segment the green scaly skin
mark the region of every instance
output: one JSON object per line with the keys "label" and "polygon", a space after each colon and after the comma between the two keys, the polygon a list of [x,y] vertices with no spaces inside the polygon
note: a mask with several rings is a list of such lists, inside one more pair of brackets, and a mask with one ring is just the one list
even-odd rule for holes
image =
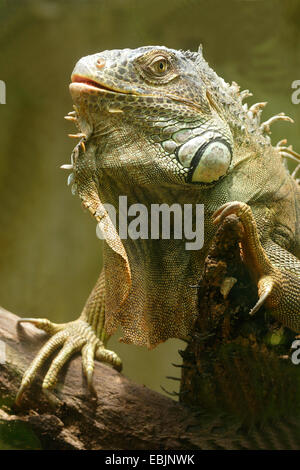
{"label": "green scaly skin", "polygon": [[[26,319],[52,336],[25,373],[17,398],[18,403],[45,359],[58,347],[62,348],[52,363],[43,383],[43,390],[47,391],[55,385],[60,369],[75,351],[81,351],[84,369],[91,389],[94,358],[109,362],[120,369],[121,361],[114,353],[106,349],[107,340],[120,324],[123,332],[123,341],[151,347],[171,337],[186,338],[191,331],[197,312],[197,292],[188,287],[197,283],[201,275],[205,259],[218,225],[230,214],[236,214],[243,224],[244,234],[241,242],[244,261],[258,287],[259,298],[251,313],[256,312],[263,303],[273,316],[296,332],[300,332],[300,192],[297,180],[288,173],[282,157],[298,158],[297,154],[283,140],[273,147],[269,137],[271,124],[277,120],[292,121],[282,113],[261,124],[260,115],[265,103],[258,103],[249,109],[241,102],[250,94],[246,91],[240,92],[237,84],[228,85],[207,65],[200,49],[197,53],[150,46],[136,49],[106,51],[83,58],[75,66],[70,87],[75,109],[67,118],[75,122],[79,130],[80,141],[73,151],[71,164],[63,167],[72,169],[72,191],[77,192],[83,204],[96,219],[106,236],[104,247],[104,269],[78,320],[60,326],[43,319]],[[204,248],[197,251],[186,251],[185,240],[144,240],[120,239],[103,205],[108,202],[117,208],[119,195],[127,196],[129,205],[138,202],[149,208],[154,203],[205,204]]]}

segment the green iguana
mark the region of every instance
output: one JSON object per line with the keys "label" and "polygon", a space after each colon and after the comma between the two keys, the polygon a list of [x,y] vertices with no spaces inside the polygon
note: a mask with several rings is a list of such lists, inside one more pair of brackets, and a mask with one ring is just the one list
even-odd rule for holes
{"label": "green iguana", "polygon": [[[300,333],[300,192],[296,175],[299,165],[291,176],[283,160],[288,157],[298,161],[298,156],[284,140],[273,146],[269,136],[271,124],[277,120],[292,120],[282,113],[261,124],[260,115],[266,103],[257,103],[249,108],[241,101],[251,94],[246,90],[240,92],[236,83],[228,84],[211,69],[203,58],[201,48],[197,53],[150,46],[136,49],[111,50],[84,57],[75,66],[70,87],[75,110],[67,116],[81,130],[75,136],[81,139],[72,154],[71,164],[62,166],[72,171],[69,180],[73,192],[77,192],[83,204],[97,220],[105,236],[104,249],[104,268],[78,320],[64,324],[55,324],[45,319],[23,318],[21,322],[30,322],[49,333],[51,337],[26,371],[17,398],[18,403],[35,376],[37,370],[55,349],[62,348],[53,361],[43,382],[44,392],[54,386],[61,368],[75,352],[81,351],[84,371],[91,390],[94,359],[105,361],[120,369],[121,361],[115,353],[106,349],[107,339],[121,326],[124,342],[153,347],[171,337],[186,338],[191,331],[197,314],[197,291],[189,287],[199,281],[207,253],[218,226],[229,214],[237,214],[243,226],[242,251],[243,258],[258,288],[258,300],[251,313],[256,312],[262,304],[285,326]],[[110,203],[117,209],[119,195],[127,196],[129,205],[139,202],[149,208],[153,204],[204,204],[204,247],[200,250],[185,250],[185,239],[121,239],[104,205]]]}

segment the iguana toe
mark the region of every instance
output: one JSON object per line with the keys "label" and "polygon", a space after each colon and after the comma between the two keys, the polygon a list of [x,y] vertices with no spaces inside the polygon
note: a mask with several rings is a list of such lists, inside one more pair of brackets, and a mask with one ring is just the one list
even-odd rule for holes
{"label": "iguana toe", "polygon": [[249,210],[251,211],[250,207],[245,203],[238,201],[233,201],[224,204],[221,206],[214,212],[213,217],[213,223],[215,224],[219,224],[228,216],[232,214],[234,214],[240,217],[241,216]]}
{"label": "iguana toe", "polygon": [[122,362],[118,355],[113,351],[107,349],[102,345],[104,344],[100,344],[97,348],[95,355],[96,358],[100,361],[109,363],[114,366],[114,368],[120,372],[122,369]]}
{"label": "iguana toe", "polygon": [[65,324],[58,324],[54,323],[47,319],[43,318],[44,319],[36,318],[22,318],[17,321],[18,324],[25,323],[31,323],[38,328],[43,330],[48,333],[52,335],[60,331],[64,328]]}
{"label": "iguana toe", "polygon": [[44,392],[48,397],[48,391],[54,387],[57,382],[59,373],[62,368],[72,355],[81,350],[83,368],[90,391],[94,393],[93,383],[92,382],[94,367],[94,358],[110,363],[117,369],[121,370],[121,360],[115,353],[106,349],[102,341],[98,339],[92,327],[86,321],[78,320],[62,325],[57,325],[52,323],[48,320],[30,318],[21,320],[22,322],[29,321],[29,322],[53,335],[46,343],[32,362],[24,374],[16,399],[16,404],[19,405],[25,391],[30,385],[34,379],[38,370],[55,350],[61,347],[61,349],[53,360],[43,381],[42,387]]}

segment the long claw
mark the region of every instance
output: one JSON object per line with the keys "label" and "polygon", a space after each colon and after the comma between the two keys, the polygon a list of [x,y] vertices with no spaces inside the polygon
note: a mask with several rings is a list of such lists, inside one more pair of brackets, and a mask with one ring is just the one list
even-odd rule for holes
{"label": "long claw", "polygon": [[45,377],[42,385],[43,389],[49,389],[54,387],[58,379],[58,375],[60,371],[64,365],[75,352],[79,351],[86,340],[83,338],[78,337],[75,341],[72,339],[68,339],[60,351],[52,362],[50,367]]}
{"label": "long claw", "polygon": [[243,203],[239,202],[240,201],[236,201],[228,203],[227,203],[223,205],[215,211],[212,217],[213,217],[213,222],[214,224],[218,224],[222,221],[228,216],[232,214],[236,214],[236,213],[243,210]]}
{"label": "long claw", "polygon": [[42,348],[39,354],[35,358],[25,373],[22,380],[21,385],[17,394],[16,399],[16,405],[19,405],[24,392],[29,386],[33,380],[35,375],[37,371],[42,365],[47,358],[65,341],[66,335],[65,331],[61,331],[51,338]]}
{"label": "long claw", "polygon": [[82,364],[85,376],[86,376],[88,388],[94,394],[95,394],[95,390],[93,386],[93,381],[94,363],[94,359],[96,344],[87,344],[83,347],[82,352]]}
{"label": "long claw", "polygon": [[269,292],[267,291],[262,294],[259,298],[259,299],[253,308],[250,310],[249,315],[254,315],[261,307],[264,303],[267,298],[271,292],[271,289]]}
{"label": "long claw", "polygon": [[272,290],[274,286],[274,282],[270,276],[266,276],[262,278],[261,278],[258,283],[259,299],[255,305],[251,310],[249,313],[250,315],[254,315],[260,308],[265,302],[266,300],[272,292]]}

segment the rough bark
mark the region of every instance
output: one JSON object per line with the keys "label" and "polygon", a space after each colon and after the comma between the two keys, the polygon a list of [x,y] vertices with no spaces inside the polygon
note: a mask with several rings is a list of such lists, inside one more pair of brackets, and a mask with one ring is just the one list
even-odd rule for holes
{"label": "rough bark", "polygon": [[[213,420],[192,411],[183,405],[144,387],[135,384],[108,366],[96,362],[94,382],[97,393],[97,399],[89,395],[82,372],[80,356],[72,359],[65,369],[57,392],[62,404],[55,409],[41,393],[41,375],[33,384],[24,397],[22,407],[16,408],[13,403],[23,372],[46,339],[46,334],[27,324],[17,328],[17,316],[2,309],[0,309],[0,338],[6,345],[6,362],[0,365],[0,448],[84,449],[207,449],[228,446],[235,434],[234,426],[224,434],[216,430],[222,424],[218,418]],[[40,374],[45,373],[45,367]]]}

